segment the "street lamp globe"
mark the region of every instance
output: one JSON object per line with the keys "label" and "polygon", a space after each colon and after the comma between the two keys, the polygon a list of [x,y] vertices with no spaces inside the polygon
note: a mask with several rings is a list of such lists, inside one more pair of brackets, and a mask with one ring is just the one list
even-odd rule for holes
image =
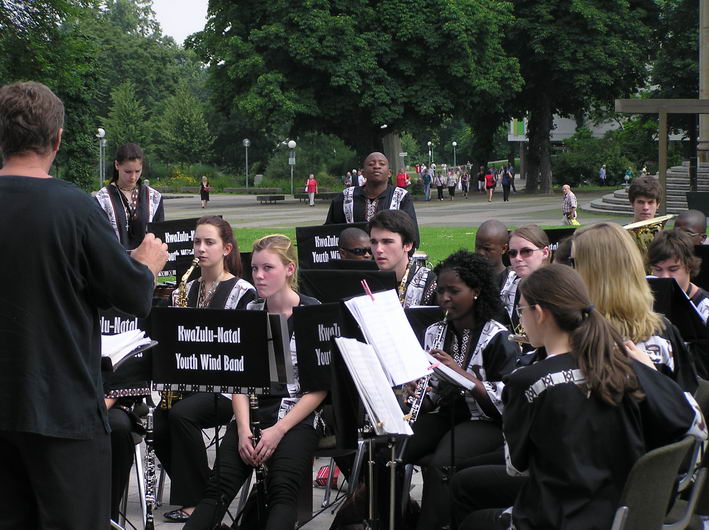
{"label": "street lamp globe", "polygon": [[248,138],[244,138],[242,142],[243,146],[246,148],[250,147],[250,140]]}
{"label": "street lamp globe", "polygon": [[289,142],[288,140],[288,145],[289,149],[295,149],[297,144],[296,143],[294,140],[290,140]]}
{"label": "street lamp globe", "polygon": [[458,145],[456,141],[453,141],[452,143],[453,147],[456,147]]}
{"label": "street lamp globe", "polygon": [[99,128],[97,129],[97,133],[95,136],[98,138],[104,138],[106,133],[104,129],[103,128]]}

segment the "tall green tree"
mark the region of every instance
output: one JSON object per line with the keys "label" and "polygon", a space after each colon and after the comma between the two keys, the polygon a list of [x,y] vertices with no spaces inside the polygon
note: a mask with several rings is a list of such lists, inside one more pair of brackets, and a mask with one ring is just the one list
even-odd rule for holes
{"label": "tall green tree", "polygon": [[657,25],[657,8],[653,0],[513,0],[516,22],[508,35],[507,50],[518,59],[525,84],[515,101],[516,113],[520,116],[528,112],[528,129],[529,145],[527,192],[551,192],[550,132],[553,124],[553,115],[576,116],[598,103],[611,107],[614,98],[628,95],[645,82],[652,51],[656,45],[653,30]]}
{"label": "tall green tree", "polygon": [[186,164],[190,163],[207,162],[211,156],[211,149],[215,139],[210,133],[204,114],[203,105],[190,91],[186,84],[182,83],[177,88],[176,92],[165,100],[163,106],[164,110],[155,122],[157,136],[156,141],[158,153],[164,161]]}
{"label": "tall green tree", "polygon": [[115,88],[111,93],[111,105],[108,116],[103,121],[107,134],[109,148],[107,152],[112,153],[120,146],[127,143],[136,143],[142,146],[146,146],[149,135],[145,108],[136,96],[135,86],[131,81],[127,81]]}
{"label": "tall green tree", "polygon": [[373,149],[381,149],[383,135],[387,132],[435,125],[453,114],[467,115],[477,108],[501,108],[520,86],[517,63],[503,51],[500,39],[512,20],[510,3],[493,0],[330,0],[269,1],[246,0],[236,3],[229,0],[211,0],[206,29],[187,41],[208,65],[215,106],[226,116],[235,110],[251,122],[260,123],[272,140],[309,131],[332,133],[342,138],[361,155]]}

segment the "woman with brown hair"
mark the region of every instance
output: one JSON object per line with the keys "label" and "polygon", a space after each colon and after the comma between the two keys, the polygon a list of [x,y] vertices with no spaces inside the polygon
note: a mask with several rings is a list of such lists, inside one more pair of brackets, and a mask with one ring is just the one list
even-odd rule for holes
{"label": "woman with brown hair", "polygon": [[696,403],[672,381],[658,373],[645,355],[630,344],[627,351],[622,337],[594,306],[580,276],[568,266],[554,264],[536,271],[520,284],[521,297],[518,311],[533,347],[544,347],[546,357],[533,365],[516,370],[507,378],[503,424],[508,456],[507,465],[509,474],[527,473],[530,478],[522,485],[511,510],[485,510],[472,513],[464,522],[462,529],[509,528],[510,522],[518,529],[547,528],[609,528],[627,476],[635,461],[647,451],[675,441],[688,434],[705,440],[706,428]]}
{"label": "woman with brown hair", "polygon": [[585,283],[595,306],[611,323],[624,339],[634,342],[639,349],[646,351],[659,370],[672,378],[686,391],[693,392],[697,386],[697,377],[693,361],[677,329],[667,319],[653,311],[654,299],[645,275],[644,261],[636,245],[628,232],[615,223],[598,223],[581,228],[575,232],[571,258],[573,265]]}

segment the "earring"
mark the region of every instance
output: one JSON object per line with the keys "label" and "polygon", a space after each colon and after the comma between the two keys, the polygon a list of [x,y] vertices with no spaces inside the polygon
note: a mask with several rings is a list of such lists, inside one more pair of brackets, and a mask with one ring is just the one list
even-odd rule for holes
{"label": "earring", "polygon": [[477,300],[478,296],[476,294],[474,297],[474,300]]}

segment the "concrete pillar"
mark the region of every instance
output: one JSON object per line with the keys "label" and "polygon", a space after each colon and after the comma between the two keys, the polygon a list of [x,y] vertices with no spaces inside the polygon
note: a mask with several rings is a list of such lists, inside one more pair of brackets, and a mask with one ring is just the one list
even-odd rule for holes
{"label": "concrete pillar", "polygon": [[664,109],[659,112],[659,129],[658,133],[659,157],[659,182],[663,197],[658,209],[657,215],[661,216],[666,214],[667,194],[666,178],[667,164],[668,136],[667,113]]}
{"label": "concrete pillar", "polygon": [[[709,99],[709,0],[699,0],[699,73],[699,99]],[[699,121],[699,140],[697,148],[698,152],[698,157],[700,162],[709,162],[709,115],[701,114]]]}

